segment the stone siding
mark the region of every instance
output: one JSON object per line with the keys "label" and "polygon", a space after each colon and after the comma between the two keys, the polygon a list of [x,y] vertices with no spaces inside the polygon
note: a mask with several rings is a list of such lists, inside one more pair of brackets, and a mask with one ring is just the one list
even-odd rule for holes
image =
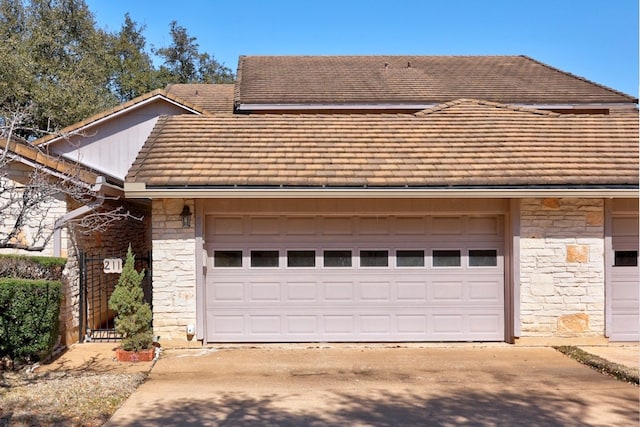
{"label": "stone siding", "polygon": [[520,236],[520,307],[521,337],[584,337],[604,334],[605,320],[604,214],[604,202],[600,199],[555,199],[525,199],[521,201]]}
{"label": "stone siding", "polygon": [[187,341],[186,330],[187,325],[196,325],[196,283],[194,218],[190,228],[182,228],[180,214],[185,204],[194,212],[193,200],[173,199],[153,200],[152,210],[153,268],[153,318],[154,334],[160,337],[160,342],[169,341]]}

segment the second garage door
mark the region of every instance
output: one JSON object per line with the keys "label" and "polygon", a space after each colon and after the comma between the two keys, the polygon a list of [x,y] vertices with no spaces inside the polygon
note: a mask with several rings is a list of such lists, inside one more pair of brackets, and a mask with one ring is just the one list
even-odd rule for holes
{"label": "second garage door", "polygon": [[206,222],[206,248],[208,255],[206,287],[206,341],[212,342],[463,341],[504,341],[504,228],[502,216],[384,216],[368,217],[262,216],[258,217],[208,216]]}

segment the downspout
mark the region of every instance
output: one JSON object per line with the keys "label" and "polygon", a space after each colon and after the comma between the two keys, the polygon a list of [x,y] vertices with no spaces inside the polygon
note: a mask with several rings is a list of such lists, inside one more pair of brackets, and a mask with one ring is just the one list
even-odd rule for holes
{"label": "downspout", "polygon": [[118,194],[122,192],[116,187],[107,184],[105,176],[98,176],[95,183],[90,189],[96,193],[96,200],[89,204],[82,206],[71,211],[62,216],[55,221],[54,225],[53,248],[55,257],[61,257],[62,253],[61,235],[62,229],[65,223],[88,213],[100,207],[105,202],[105,193],[110,189],[112,193],[116,189]]}

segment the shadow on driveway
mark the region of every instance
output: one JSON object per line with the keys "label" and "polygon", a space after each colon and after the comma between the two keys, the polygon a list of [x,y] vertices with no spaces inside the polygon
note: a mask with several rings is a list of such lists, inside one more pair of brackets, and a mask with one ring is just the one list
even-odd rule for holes
{"label": "shadow on driveway", "polygon": [[152,426],[435,426],[626,426],[639,425],[638,388],[602,375],[549,348],[495,348],[410,349],[320,349],[284,350],[243,349],[213,352],[171,353],[160,359],[146,383],[140,387],[106,425],[110,427],[131,426],[143,427]]}
{"label": "shadow on driveway", "polygon": [[545,396],[528,393],[483,393],[459,391],[448,395],[425,398],[412,394],[390,394],[380,390],[372,397],[356,396],[348,393],[336,394],[332,408],[318,413],[313,410],[292,411],[280,406],[282,396],[277,395],[267,396],[257,399],[239,393],[225,394],[214,400],[176,400],[169,406],[159,405],[140,412],[137,420],[126,425],[139,427],[156,426],[271,426],[316,426],[339,425],[395,426],[502,426],[525,425],[530,427],[608,425],[638,425],[637,402],[631,401],[625,406],[618,407],[616,417],[621,424],[614,422],[610,424],[605,420],[594,424],[587,420],[589,405],[577,397],[568,401],[565,396]]}

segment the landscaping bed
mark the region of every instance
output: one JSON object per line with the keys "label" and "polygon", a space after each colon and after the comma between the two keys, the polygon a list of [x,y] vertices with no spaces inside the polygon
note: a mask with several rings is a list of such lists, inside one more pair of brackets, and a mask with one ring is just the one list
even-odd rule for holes
{"label": "landscaping bed", "polygon": [[620,380],[637,385],[640,383],[639,378],[639,373],[638,369],[630,368],[604,359],[596,355],[594,355],[574,346],[558,346],[555,349],[579,362],[592,368],[606,375],[609,375]]}
{"label": "landscaping bed", "polygon": [[0,427],[16,426],[102,426],[146,377],[146,373],[105,373],[70,371],[38,372],[30,372],[24,370],[16,372],[0,372]]}

